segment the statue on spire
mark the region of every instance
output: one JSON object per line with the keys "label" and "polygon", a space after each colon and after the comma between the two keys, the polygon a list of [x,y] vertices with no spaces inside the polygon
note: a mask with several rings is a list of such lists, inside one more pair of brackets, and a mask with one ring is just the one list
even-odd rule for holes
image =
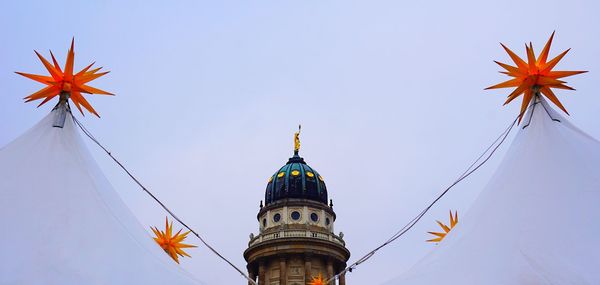
{"label": "statue on spire", "polygon": [[301,125],[299,125],[298,132],[297,131],[294,135],[294,154],[297,155],[298,155],[300,148],[301,144],[300,143],[300,138],[299,138],[301,130]]}

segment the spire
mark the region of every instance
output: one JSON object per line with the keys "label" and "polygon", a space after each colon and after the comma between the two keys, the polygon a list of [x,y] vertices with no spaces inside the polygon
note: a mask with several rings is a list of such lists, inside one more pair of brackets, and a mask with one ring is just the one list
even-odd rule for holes
{"label": "spire", "polygon": [[299,125],[298,132],[297,131],[294,135],[294,156],[299,156],[299,152],[301,145],[299,135],[300,137],[301,129],[301,125]]}

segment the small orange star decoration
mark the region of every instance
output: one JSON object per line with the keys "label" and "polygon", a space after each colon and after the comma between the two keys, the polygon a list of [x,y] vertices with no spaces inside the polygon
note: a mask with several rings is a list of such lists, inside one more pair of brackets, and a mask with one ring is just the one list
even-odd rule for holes
{"label": "small orange star decoration", "polygon": [[172,221],[170,224],[167,217],[165,223],[165,232],[159,230],[155,227],[150,227],[156,236],[154,239],[160,246],[175,262],[179,263],[178,256],[184,257],[182,256],[192,257],[181,249],[185,248],[189,248],[198,247],[194,245],[184,244],[181,242],[186,238],[190,231],[186,232],[182,234],[180,229],[174,236],[172,233],[172,227],[173,229]]}
{"label": "small orange star decoration", "polygon": [[38,107],[44,104],[58,95],[64,95],[67,99],[70,98],[83,115],[82,106],[91,113],[99,117],[98,113],[94,109],[91,105],[84,97],[81,93],[90,94],[115,95],[111,93],[85,84],[110,72],[97,72],[103,67],[91,69],[94,63],[89,65],[77,73],[73,74],[74,58],[74,38],[68,52],[64,70],[60,66],[50,50],[53,63],[51,63],[36,51],[34,51],[50,74],[50,76],[38,75],[19,72],[15,73],[44,84],[48,86],[24,98],[26,103],[44,98]]}
{"label": "small orange star decoration", "polygon": [[524,94],[519,119],[519,124],[527,107],[533,99],[541,94],[547,98],[567,114],[567,111],[553,92],[551,88],[571,90],[576,90],[564,84],[567,82],[558,79],[586,72],[588,71],[554,71],[552,70],[567,53],[571,49],[568,49],[549,61],[547,61],[554,34],[553,32],[537,59],[534,53],[533,47],[531,43],[525,45],[527,56],[527,63],[503,44],[501,44],[516,65],[517,66],[513,66],[496,61],[495,62],[506,70],[500,72],[514,78],[496,85],[491,86],[485,89],[507,88],[516,87],[512,93],[510,93],[504,105],[509,103],[516,98]]}
{"label": "small orange star decoration", "polygon": [[438,243],[442,241],[451,230],[455,227],[458,222],[458,215],[456,210],[453,216],[453,214],[451,210],[450,212],[450,226],[448,226],[441,222],[440,221],[436,221],[438,225],[442,228],[444,232],[427,232],[437,237],[432,239],[426,241],[429,242],[433,242]]}
{"label": "small orange star decoration", "polygon": [[325,280],[323,278],[321,273],[319,273],[319,275],[315,277],[314,276],[309,284],[310,285],[325,285]]}

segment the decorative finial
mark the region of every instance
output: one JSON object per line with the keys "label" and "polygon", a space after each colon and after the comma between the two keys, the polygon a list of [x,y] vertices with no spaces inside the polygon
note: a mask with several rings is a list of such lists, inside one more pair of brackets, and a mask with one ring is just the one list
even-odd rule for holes
{"label": "decorative finial", "polygon": [[297,155],[299,154],[300,146],[301,146],[300,142],[300,138],[299,138],[301,131],[301,125],[299,125],[298,132],[297,131],[294,135],[294,154]]}

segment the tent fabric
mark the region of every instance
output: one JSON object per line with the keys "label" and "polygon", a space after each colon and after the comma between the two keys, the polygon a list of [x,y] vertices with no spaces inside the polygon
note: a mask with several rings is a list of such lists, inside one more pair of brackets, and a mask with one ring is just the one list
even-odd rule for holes
{"label": "tent fabric", "polygon": [[0,219],[3,230],[0,245],[0,284],[201,284],[175,264],[153,240],[151,236],[133,215],[103,175],[85,146],[72,118],[68,114],[64,128],[53,127],[54,111],[27,132],[0,150]]}
{"label": "tent fabric", "polygon": [[[439,245],[429,254],[401,276],[385,284],[486,284],[490,285],[523,284],[600,284],[600,248],[598,244],[600,232],[600,142],[578,129],[565,118],[552,109],[542,100],[534,109],[529,126],[522,128],[529,121],[530,113],[524,117],[516,136],[506,155],[488,184],[482,191],[467,214]],[[561,120],[553,121],[550,117]]]}

